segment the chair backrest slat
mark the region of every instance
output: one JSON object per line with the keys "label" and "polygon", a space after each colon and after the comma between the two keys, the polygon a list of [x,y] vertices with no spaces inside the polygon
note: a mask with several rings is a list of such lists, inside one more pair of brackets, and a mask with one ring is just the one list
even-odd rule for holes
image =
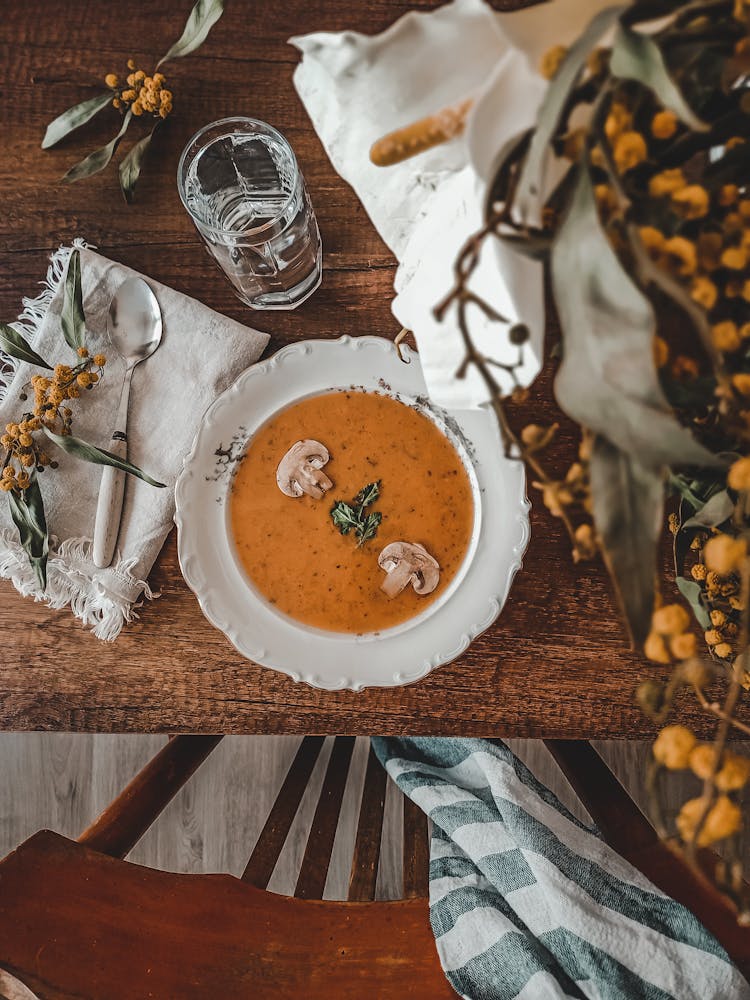
{"label": "chair backrest slat", "polygon": [[354,901],[367,901],[375,899],[375,895],[381,846],[381,842],[386,793],[387,774],[370,745],[357,830],[350,878],[348,898]]}
{"label": "chair backrest slat", "polygon": [[248,862],[241,879],[263,890],[267,887],[296,815],[325,740],[324,736],[308,736],[303,738]]}
{"label": "chair backrest slat", "polygon": [[403,877],[405,898],[423,897],[428,895],[429,869],[428,824],[426,814],[408,796],[404,796],[403,837]]}
{"label": "chair backrest slat", "polygon": [[327,876],[352,754],[355,742],[355,737],[336,737],[329,760],[320,796],[315,813],[295,890],[295,896],[305,899],[322,899]]}
{"label": "chair backrest slat", "polygon": [[545,744],[581,802],[589,813],[608,844],[626,857],[632,857],[634,852],[656,843],[658,839],[655,830],[591,744],[586,741],[568,740],[546,740]]}
{"label": "chair backrest slat", "polygon": [[148,764],[138,773],[121,793],[79,837],[78,842],[98,852],[117,858],[125,857],[162,812],[167,805],[219,743],[223,736],[180,735],[172,738]]}

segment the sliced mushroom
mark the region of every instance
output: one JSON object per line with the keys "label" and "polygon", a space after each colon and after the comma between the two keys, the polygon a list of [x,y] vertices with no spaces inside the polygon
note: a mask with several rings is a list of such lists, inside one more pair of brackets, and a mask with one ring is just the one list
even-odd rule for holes
{"label": "sliced mushroom", "polygon": [[278,487],[288,497],[301,497],[304,493],[316,499],[322,498],[326,492],[332,488],[332,481],[320,470],[329,460],[329,453],[326,447],[318,441],[307,439],[296,442],[286,453],[278,465],[276,476]]}
{"label": "sliced mushroom", "polygon": [[421,544],[402,541],[389,543],[381,552],[378,559],[379,566],[387,572],[381,588],[388,598],[395,598],[410,582],[418,595],[423,596],[432,592],[438,584],[440,572],[439,564]]}

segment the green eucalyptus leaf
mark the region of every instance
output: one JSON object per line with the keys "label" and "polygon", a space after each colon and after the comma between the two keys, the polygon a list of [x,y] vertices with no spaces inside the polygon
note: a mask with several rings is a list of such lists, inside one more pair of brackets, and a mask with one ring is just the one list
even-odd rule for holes
{"label": "green eucalyptus leaf", "polygon": [[69,169],[61,179],[64,183],[71,183],[90,176],[106,168],[129,125],[132,117],[132,111],[128,110],[123,119],[120,129],[113,139],[104,146],[95,150],[82,160]]}
{"label": "green eucalyptus leaf", "polygon": [[584,32],[569,49],[549,87],[539,110],[536,126],[521,173],[514,204],[518,212],[520,221],[532,225],[538,225],[541,208],[544,175],[551,143],[556,133],[571,91],[581,75],[590,52],[600,38],[612,25],[628,6],[620,4],[601,11],[593,18]]}
{"label": "green eucalyptus leaf", "polygon": [[12,357],[38,367],[52,370],[52,366],[47,363],[37,352],[33,350],[24,337],[8,324],[0,323],[0,351]]}
{"label": "green eucalyptus leaf", "polygon": [[58,435],[45,426],[43,431],[54,443],[64,451],[82,460],[96,464],[112,466],[139,478],[154,487],[164,488],[165,484],[153,479],[132,463],[105,450],[98,448],[71,435]]}
{"label": "green eucalyptus leaf", "polygon": [[706,501],[697,496],[691,488],[690,482],[683,476],[670,473],[667,478],[667,484],[671,491],[679,495],[684,503],[689,504],[691,510],[694,511],[700,509]]}
{"label": "green eucalyptus leaf", "polygon": [[625,79],[635,80],[652,90],[663,105],[671,110],[686,124],[695,131],[707,131],[709,126],[698,118],[689,106],[668,72],[661,50],[653,38],[620,24],[613,46],[610,65],[613,75]]}
{"label": "green eucalyptus leaf", "polygon": [[82,298],[80,255],[79,250],[74,250],[70,256],[67,268],[61,317],[62,332],[67,343],[75,351],[84,346],[86,330]]}
{"label": "green eucalyptus leaf", "polygon": [[157,122],[149,133],[137,142],[129,151],[120,163],[118,172],[121,190],[128,204],[132,203],[135,187],[139,178],[143,162],[151,141],[161,122]]}
{"label": "green eucalyptus leaf", "polygon": [[602,435],[646,467],[654,469],[684,465],[707,466],[723,465],[722,461],[697,442],[675,418],[660,387],[652,353],[655,320],[650,303],[624,271],[600,224],[588,171],[581,167],[572,200],[553,246],[551,258],[552,284],[563,335],[563,358],[555,383],[556,398],[564,411],[577,422]]}
{"label": "green eucalyptus leaf", "polygon": [[108,91],[84,101],[68,109],[51,122],[47,128],[41,146],[42,150],[50,148],[71,132],[83,125],[111,103],[113,96],[112,92]]}
{"label": "green eucalyptus leaf", "polygon": [[168,60],[185,56],[196,50],[206,39],[212,27],[220,18],[224,11],[224,0],[197,0],[191,11],[180,39],[173,45],[157,64],[157,68]]}
{"label": "green eucalyptus leaf", "polygon": [[625,453],[600,435],[595,435],[590,462],[591,490],[595,525],[602,544],[605,561],[614,584],[633,640],[639,644],[644,641],[649,631],[654,602],[658,544],[663,518],[664,483],[662,472],[645,466],[633,455]]}
{"label": "green eucalyptus leaf", "polygon": [[725,489],[710,497],[704,505],[688,520],[684,523],[683,528],[708,528],[717,527],[729,519],[733,515],[735,504]]}
{"label": "green eucalyptus leaf", "polygon": [[46,589],[46,571],[49,548],[49,539],[42,496],[36,476],[34,476],[28,488],[18,495],[14,490],[8,493],[11,516],[18,531],[20,542],[36,575],[41,588]]}
{"label": "green eucalyptus leaf", "polygon": [[[675,573],[675,577],[683,575],[685,560],[690,551],[690,545],[693,536],[691,532],[679,530],[673,536],[673,561]],[[677,515],[679,524],[682,525],[688,516],[693,507],[688,501],[683,499],[679,502]]]}
{"label": "green eucalyptus leaf", "polygon": [[704,603],[701,589],[698,583],[679,575],[676,579],[676,584],[680,592],[690,605],[699,624],[704,630],[711,628],[711,623],[709,613]]}

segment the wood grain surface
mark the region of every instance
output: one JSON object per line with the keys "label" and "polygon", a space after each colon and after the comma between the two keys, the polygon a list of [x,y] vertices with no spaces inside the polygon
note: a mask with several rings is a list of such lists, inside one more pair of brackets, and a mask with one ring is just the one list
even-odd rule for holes
{"label": "wood grain surface", "polygon": [[[398,331],[389,308],[395,264],[350,188],[334,173],[291,84],[297,56],[287,37],[315,30],[380,31],[409,8],[433,5],[374,0],[354,4],[340,0],[289,1],[282,4],[233,0],[199,53],[168,66],[176,111],[156,143],[130,208],[120,197],[115,169],[69,187],[57,182],[69,165],[107,138],[111,126],[95,120],[48,153],[38,148],[47,121],[71,104],[92,94],[105,71],[121,72],[129,55],[150,66],[179,32],[189,1],[149,9],[147,17],[127,18],[119,7],[90,0],[6,0],[0,26],[2,93],[0,127],[5,149],[0,165],[0,316],[9,321],[19,312],[22,295],[34,294],[52,248],[81,235],[103,253],[199,299],[213,308],[271,333],[270,349],[308,337],[373,334],[391,337]],[[108,732],[303,733],[411,733],[572,737],[636,737],[653,731],[632,702],[638,680],[660,672],[631,653],[602,567],[575,568],[558,523],[534,504],[531,545],[500,621],[457,661],[406,688],[329,693],[314,690],[241,659],[225,638],[205,621],[179,573],[174,535],[170,536],[149,581],[162,597],[146,605],[113,645],[93,639],[66,610],[53,611],[18,596],[9,583],[0,583],[0,722],[1,728]],[[324,279],[318,294],[293,313],[253,313],[240,303],[205,252],[179,202],[174,178],[179,152],[191,134],[206,122],[232,114],[249,114],[276,124],[294,144],[315,205],[324,242]],[[556,419],[548,370],[516,417],[520,426],[531,418]],[[559,455],[561,471],[571,459],[575,445],[574,429],[563,421]],[[686,719],[707,730],[706,724],[686,710]]]}

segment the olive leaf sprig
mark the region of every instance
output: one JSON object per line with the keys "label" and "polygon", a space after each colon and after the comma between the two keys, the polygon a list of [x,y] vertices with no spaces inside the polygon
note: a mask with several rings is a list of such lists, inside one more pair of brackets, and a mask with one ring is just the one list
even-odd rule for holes
{"label": "olive leaf sprig", "polygon": [[379,498],[381,481],[379,480],[363,487],[350,503],[340,500],[335,501],[330,513],[333,522],[343,536],[353,531],[358,540],[358,548],[375,536],[382,519],[382,514],[378,511],[366,512],[366,508],[371,505]]}
{"label": "olive leaf sprig", "polygon": [[62,336],[75,355],[76,363],[51,365],[34,350],[17,330],[6,324],[0,324],[0,350],[16,359],[46,370],[50,375],[34,374],[21,391],[20,400],[25,404],[33,393],[33,408],[26,409],[17,421],[8,423],[0,439],[3,455],[0,476],[0,491],[7,494],[12,518],[21,543],[42,589],[46,589],[49,536],[39,478],[47,469],[54,470],[59,466],[46,449],[48,442],[79,459],[97,464],[114,466],[156,487],[164,487],[131,463],[71,435],[73,412],[67,402],[81,398],[82,390],[90,391],[100,383],[107,357],[100,353],[91,354],[85,343],[85,319],[82,302],[80,256],[77,250],[71,254],[66,275],[61,321]]}
{"label": "olive leaf sprig", "polygon": [[155,120],[150,130],[134,144],[119,164],[119,179],[122,192],[127,202],[131,203],[145,157],[156,131],[173,110],[173,94],[166,86],[166,77],[157,70],[168,60],[184,57],[195,51],[206,39],[211,29],[223,14],[225,0],[197,0],[190,13],[181,36],[159,61],[153,74],[149,75],[131,59],[127,63],[129,72],[122,84],[116,73],[108,73],[104,79],[107,90],[66,110],[48,125],[41,145],[43,149],[48,149],[72,132],[85,124],[110,105],[120,112],[121,120],[117,133],[109,142],[93,151],[69,169],[62,179],[66,183],[77,181],[99,172],[107,167],[134,118]]}

